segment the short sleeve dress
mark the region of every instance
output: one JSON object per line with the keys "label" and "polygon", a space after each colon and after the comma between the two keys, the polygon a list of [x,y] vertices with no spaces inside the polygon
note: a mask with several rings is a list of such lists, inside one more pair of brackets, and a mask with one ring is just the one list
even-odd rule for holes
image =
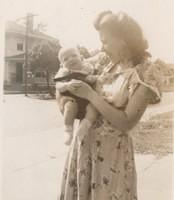
{"label": "short sleeve dress", "polygon": [[[70,147],[68,156],[66,161],[62,180],[61,193],[59,199],[62,200],[137,200],[137,182],[132,139],[130,133],[117,130],[106,120],[100,115],[89,131],[89,134],[85,135],[82,140],[78,140],[77,136],[75,137],[73,142]],[[106,99],[110,96],[114,97],[110,103],[115,107],[119,109],[124,110],[127,104],[139,85],[142,84],[147,87],[152,91],[152,98],[148,101],[158,101],[161,97],[159,81],[155,71],[156,66],[150,62],[146,62],[133,68],[129,68],[125,70],[119,70],[119,66],[117,67],[117,71],[111,74],[112,65],[109,65],[100,76],[97,89],[98,93]]]}

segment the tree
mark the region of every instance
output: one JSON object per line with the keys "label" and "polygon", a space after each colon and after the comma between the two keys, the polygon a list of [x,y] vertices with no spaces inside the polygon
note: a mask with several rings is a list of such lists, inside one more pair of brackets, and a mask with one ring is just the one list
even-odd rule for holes
{"label": "tree", "polygon": [[33,72],[40,71],[45,73],[46,75],[46,80],[48,92],[51,94],[50,81],[50,77],[51,73],[58,71],[60,62],[59,64],[58,56],[57,56],[59,51],[61,47],[59,43],[54,41],[45,41],[33,47],[29,55],[30,59],[30,65],[31,69]]}
{"label": "tree", "polygon": [[166,76],[172,76],[174,74],[174,70],[170,65],[166,63],[162,60],[161,59],[157,59],[155,62],[156,65],[157,63],[160,73],[161,71],[161,75]]}

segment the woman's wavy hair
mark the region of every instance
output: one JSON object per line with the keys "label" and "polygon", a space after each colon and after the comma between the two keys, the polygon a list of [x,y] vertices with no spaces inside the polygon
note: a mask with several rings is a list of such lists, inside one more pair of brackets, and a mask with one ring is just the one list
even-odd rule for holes
{"label": "woman's wavy hair", "polygon": [[138,23],[132,18],[125,13],[124,12],[120,12],[117,14],[113,14],[112,11],[102,11],[97,17],[94,22],[94,26],[96,30],[100,31],[103,28],[107,28],[110,32],[112,35],[116,35],[122,38],[126,43],[128,47],[131,54],[131,57],[134,63],[134,64],[138,64],[148,57],[152,56],[147,52],[148,46],[147,40],[144,38],[142,30]]}

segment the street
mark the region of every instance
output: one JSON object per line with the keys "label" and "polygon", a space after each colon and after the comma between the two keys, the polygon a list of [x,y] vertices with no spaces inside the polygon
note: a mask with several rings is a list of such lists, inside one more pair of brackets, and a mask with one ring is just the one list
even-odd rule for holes
{"label": "street", "polygon": [[[23,95],[5,95],[3,105],[4,112],[3,121],[3,191],[3,200],[56,200],[60,190],[61,176],[68,147],[64,145],[63,121],[58,109],[58,107],[55,100],[41,100],[37,99],[32,96],[26,97]],[[146,155],[136,154],[136,158],[138,179],[138,192],[139,200],[172,200],[172,167],[173,154],[168,154],[168,155],[159,159],[152,155]],[[174,110],[173,101],[174,103],[174,93],[167,93],[160,105],[151,106],[144,115],[143,120],[144,120],[153,115],[154,111],[159,113]]]}

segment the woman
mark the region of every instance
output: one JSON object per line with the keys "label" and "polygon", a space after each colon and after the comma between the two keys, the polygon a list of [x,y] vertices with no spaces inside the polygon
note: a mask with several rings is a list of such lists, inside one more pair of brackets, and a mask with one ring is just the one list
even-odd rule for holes
{"label": "woman", "polygon": [[95,27],[99,34],[104,50],[110,58],[112,62],[106,67],[98,79],[97,87],[96,88],[97,92],[85,83],[72,81],[67,89],[75,95],[87,99],[97,110],[100,114],[93,126],[88,134],[83,133],[78,130],[75,138],[70,148],[63,177],[60,200],[137,200],[136,175],[132,139],[129,132],[137,123],[140,119],[149,103],[160,98],[159,86],[155,76],[155,66],[148,61],[149,53],[146,51],[148,47],[147,42],[144,38],[141,29],[135,20],[123,13],[113,14],[110,10],[99,14],[95,22]]}

